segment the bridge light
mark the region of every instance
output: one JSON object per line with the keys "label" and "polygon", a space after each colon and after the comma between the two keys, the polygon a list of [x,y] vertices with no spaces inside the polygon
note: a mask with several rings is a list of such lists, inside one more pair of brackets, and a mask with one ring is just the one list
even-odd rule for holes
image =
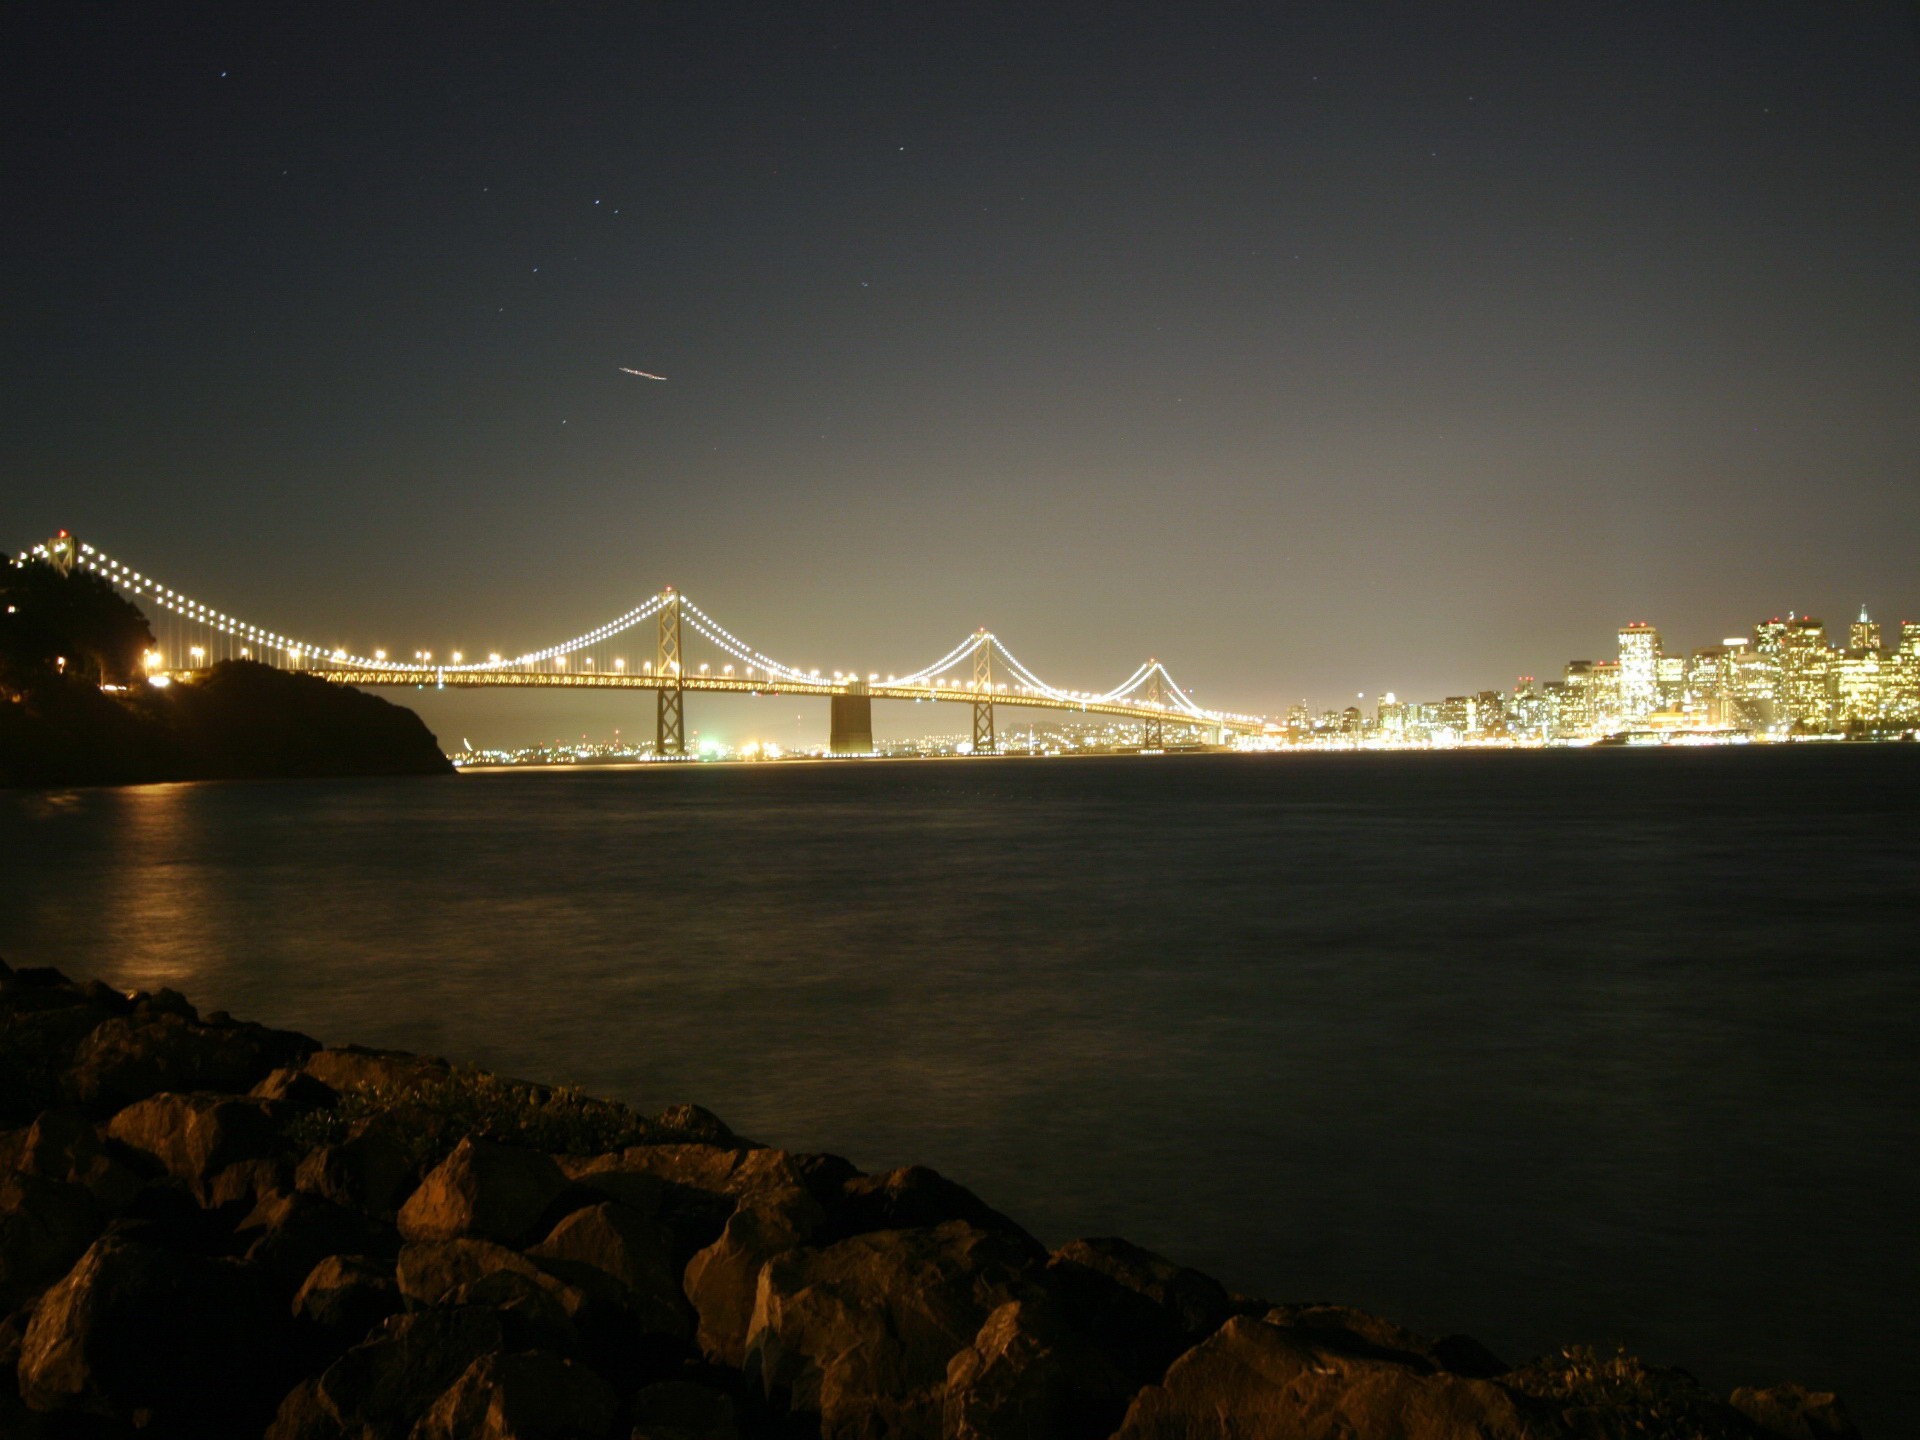
{"label": "bridge light", "polygon": [[455,664],[460,664],[463,660],[463,653],[457,650],[452,652],[451,661]]}
{"label": "bridge light", "polygon": [[387,658],[387,652],[383,649],[376,649],[374,652],[374,657],[376,661],[384,662]]}
{"label": "bridge light", "polygon": [[723,674],[728,677],[732,676],[734,667],[730,664],[723,666]]}
{"label": "bridge light", "polygon": [[497,652],[490,652],[488,659],[490,664],[497,665],[502,663],[502,656]]}
{"label": "bridge light", "polygon": [[613,661],[615,670],[624,670],[625,663],[624,658],[617,658]]}

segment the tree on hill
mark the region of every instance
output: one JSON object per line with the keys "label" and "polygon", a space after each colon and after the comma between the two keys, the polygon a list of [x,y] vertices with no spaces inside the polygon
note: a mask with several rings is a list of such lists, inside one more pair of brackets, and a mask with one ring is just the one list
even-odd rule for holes
{"label": "tree on hill", "polygon": [[93,685],[131,683],[143,674],[142,657],[155,643],[145,615],[101,577],[85,569],[65,573],[42,559],[24,558],[0,563],[0,686],[16,695],[42,687],[64,677]]}

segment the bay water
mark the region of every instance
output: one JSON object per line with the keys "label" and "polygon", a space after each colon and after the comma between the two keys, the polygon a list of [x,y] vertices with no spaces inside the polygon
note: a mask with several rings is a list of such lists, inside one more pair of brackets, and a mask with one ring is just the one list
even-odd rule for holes
{"label": "bay water", "polygon": [[0,794],[0,956],[141,989],[173,985],[199,1004],[343,1042],[410,1048],[653,1107],[693,1099],[757,1140],[843,1154],[868,1170],[921,1162],[964,1182],[1048,1241],[1119,1233],[1268,1299],[1349,1302],[1430,1332],[1468,1331],[1514,1361],[1579,1340],[1685,1365],[1716,1388],[1794,1380],[1840,1390],[1872,1435],[1909,1433],[1920,1410],[1920,1241],[1920,831],[1920,747],[1813,745],[1707,750],[1137,757],[673,767],[468,774],[461,778],[194,785]]}

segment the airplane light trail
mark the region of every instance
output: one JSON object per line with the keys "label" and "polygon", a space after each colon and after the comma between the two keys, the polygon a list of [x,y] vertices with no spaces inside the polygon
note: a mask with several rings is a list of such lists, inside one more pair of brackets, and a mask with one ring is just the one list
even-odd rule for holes
{"label": "airplane light trail", "polygon": [[622,373],[652,380],[665,381],[667,377],[661,376],[624,366],[618,367]]}

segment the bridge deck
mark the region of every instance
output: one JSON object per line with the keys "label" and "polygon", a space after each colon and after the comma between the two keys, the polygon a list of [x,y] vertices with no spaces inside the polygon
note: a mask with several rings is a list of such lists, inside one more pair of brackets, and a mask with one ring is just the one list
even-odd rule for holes
{"label": "bridge deck", "polygon": [[[745,680],[733,677],[688,674],[680,678],[679,687],[688,692],[778,695],[830,696],[864,693],[875,699],[967,704],[986,697],[996,706],[1041,709],[1222,729],[1237,734],[1259,734],[1265,723],[1257,719],[1196,717],[1176,707],[1157,707],[1123,701],[1081,700],[1010,688],[994,690],[989,696],[964,685],[906,686],[841,681]],[[659,691],[674,688],[674,680],[667,676],[618,672],[404,667],[361,668],[347,667],[315,667],[308,672],[330,681],[362,687],[437,688],[555,688]]]}

